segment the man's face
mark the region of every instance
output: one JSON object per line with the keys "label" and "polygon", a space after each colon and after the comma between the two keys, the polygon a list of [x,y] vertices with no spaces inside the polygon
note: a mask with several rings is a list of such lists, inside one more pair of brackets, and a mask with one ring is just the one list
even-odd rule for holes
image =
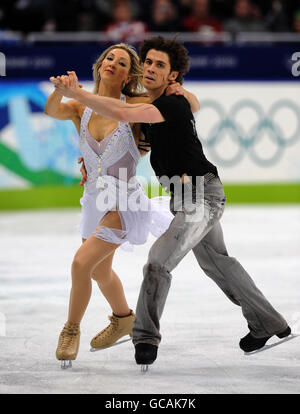
{"label": "man's face", "polygon": [[164,89],[168,86],[171,80],[175,80],[178,76],[178,72],[171,72],[171,67],[168,54],[164,52],[152,49],[147,52],[146,58],[143,65],[143,83],[146,89],[151,90],[163,88]]}

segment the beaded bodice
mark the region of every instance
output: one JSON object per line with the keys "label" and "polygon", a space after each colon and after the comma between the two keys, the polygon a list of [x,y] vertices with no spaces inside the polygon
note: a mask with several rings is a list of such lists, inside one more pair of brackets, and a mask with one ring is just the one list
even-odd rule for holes
{"label": "beaded bodice", "polygon": [[[119,168],[125,168],[132,173],[126,179],[132,178],[130,176],[135,175],[135,169],[140,157],[133,135],[130,124],[126,122],[119,122],[117,128],[101,141],[99,146],[95,139],[89,134],[88,124],[92,113],[92,109],[87,107],[84,111],[81,121],[80,128],[80,147],[88,177],[84,188],[89,192],[96,191],[96,183],[99,175],[113,175],[119,179],[118,172]],[[125,101],[125,97],[122,93],[121,100]],[[95,145],[89,145],[92,139]],[[98,145],[100,151],[96,151]]]}

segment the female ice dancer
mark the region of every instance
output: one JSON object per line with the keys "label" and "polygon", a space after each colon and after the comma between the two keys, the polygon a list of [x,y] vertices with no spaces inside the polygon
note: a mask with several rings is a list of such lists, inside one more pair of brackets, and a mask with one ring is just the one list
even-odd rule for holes
{"label": "female ice dancer", "polygon": [[[80,331],[80,324],[90,299],[92,286],[91,278],[95,280],[112,309],[109,325],[95,336],[91,341],[92,348],[99,349],[107,348],[126,335],[132,335],[132,329],[135,316],[132,310],[128,306],[121,281],[112,268],[112,261],[116,250],[122,243],[141,244],[145,243],[150,231],[156,236],[162,234],[168,227],[173,217],[167,209],[158,209],[147,197],[139,182],[135,179],[136,167],[143,150],[139,152],[140,126],[126,122],[118,122],[102,117],[74,100],[70,100],[66,103],[61,103],[62,95],[55,90],[46,101],[45,113],[57,119],[73,121],[80,137],[80,146],[88,176],[81,201],[82,213],[80,228],[83,243],[76,253],[71,267],[72,283],[69,305],[68,319],[59,337],[56,358],[62,361],[62,367],[72,366],[70,361],[75,360],[79,349]],[[95,84],[94,93],[101,96],[114,97],[131,104],[149,102],[149,99],[140,93],[142,72],[137,55],[133,48],[125,44],[117,44],[104,51],[92,68]],[[124,195],[121,188],[124,183],[130,182],[125,191],[125,198],[129,199],[140,200],[140,204],[147,208],[120,209],[120,202],[125,200],[116,199],[115,205],[103,209],[103,201],[99,203],[99,190],[109,187]],[[193,110],[198,110],[198,100],[190,93],[188,98]],[[67,81],[67,76],[49,78],[55,85],[58,80]]]}

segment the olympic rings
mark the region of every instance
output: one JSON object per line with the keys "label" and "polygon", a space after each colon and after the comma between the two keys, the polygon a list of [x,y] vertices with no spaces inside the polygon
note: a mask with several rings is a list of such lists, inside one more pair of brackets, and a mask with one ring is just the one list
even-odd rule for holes
{"label": "olympic rings", "polygon": [[[200,101],[201,109],[211,109],[216,113],[217,120],[211,128],[206,137],[202,136],[199,123],[197,129],[203,145],[208,148],[213,159],[218,165],[226,167],[233,166],[239,163],[247,152],[253,162],[261,166],[270,166],[275,164],[280,159],[284,152],[284,148],[289,147],[296,143],[300,138],[300,107],[293,102],[288,100],[281,100],[274,103],[266,114],[261,106],[253,100],[247,99],[237,102],[226,115],[223,106],[219,103],[211,99]],[[285,136],[283,131],[276,119],[279,112],[283,109],[288,109],[295,115],[296,121],[296,128],[289,136]],[[258,154],[256,146],[266,134],[270,141],[276,145],[276,149],[271,156],[265,158]],[[239,111],[244,109],[248,109],[253,111],[257,119],[248,132],[246,132],[244,127],[237,119]],[[238,150],[228,158],[220,155],[217,147],[223,140],[226,134]]]}

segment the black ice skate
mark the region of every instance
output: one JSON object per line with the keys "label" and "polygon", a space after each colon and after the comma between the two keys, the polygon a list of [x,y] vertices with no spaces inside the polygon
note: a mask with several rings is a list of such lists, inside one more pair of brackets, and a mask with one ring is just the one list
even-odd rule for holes
{"label": "black ice skate", "polygon": [[143,372],[147,372],[148,370],[148,365],[152,364],[156,359],[157,357],[157,353],[158,347],[154,345],[146,343],[140,343],[136,345],[135,346],[135,359],[137,364],[142,366],[141,367],[141,371]]}
{"label": "black ice skate", "polygon": [[[266,343],[273,335],[261,338],[256,338],[252,335],[251,330],[250,331],[245,337],[241,339],[239,345],[242,350],[246,353],[248,353],[256,351],[264,347]],[[291,330],[289,326],[284,331],[276,335],[279,339],[285,338],[291,335]]]}

